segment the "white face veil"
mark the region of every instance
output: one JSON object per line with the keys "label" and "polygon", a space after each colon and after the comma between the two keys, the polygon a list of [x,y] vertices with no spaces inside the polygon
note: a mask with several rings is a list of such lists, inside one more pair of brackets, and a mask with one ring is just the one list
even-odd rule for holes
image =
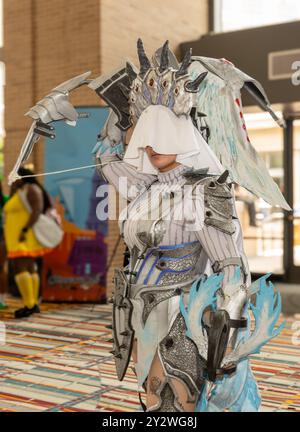
{"label": "white face veil", "polygon": [[152,165],[145,150],[146,146],[151,146],[155,152],[162,154],[177,154],[176,161],[185,166],[195,169],[208,168],[210,173],[217,174],[221,173],[225,170],[200,133],[193,124],[192,119],[183,115],[179,117],[168,108],[161,105],[149,105],[143,112],[139,118],[135,127],[123,160],[128,163],[136,167],[138,171],[149,174],[157,174],[158,170]]}

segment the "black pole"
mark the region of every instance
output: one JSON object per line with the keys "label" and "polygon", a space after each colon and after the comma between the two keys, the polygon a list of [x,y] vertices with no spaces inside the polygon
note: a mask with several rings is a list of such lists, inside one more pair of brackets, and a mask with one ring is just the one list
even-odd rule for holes
{"label": "black pole", "polygon": [[208,32],[211,33],[215,31],[215,4],[214,6],[215,1],[213,0],[209,0],[208,3]]}
{"label": "black pole", "polygon": [[[284,195],[289,205],[293,209],[293,118],[286,118],[286,128],[283,129],[284,139],[284,147],[283,151],[284,165]],[[284,280],[291,283],[293,262],[293,211],[288,211],[284,210]]]}

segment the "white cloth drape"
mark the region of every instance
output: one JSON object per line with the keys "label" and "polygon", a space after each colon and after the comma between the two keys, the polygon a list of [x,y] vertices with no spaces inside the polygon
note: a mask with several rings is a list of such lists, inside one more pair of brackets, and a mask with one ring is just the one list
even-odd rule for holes
{"label": "white cloth drape", "polygon": [[142,113],[136,125],[123,160],[128,163],[136,167],[138,171],[149,174],[157,174],[158,170],[152,165],[145,151],[146,146],[152,147],[155,152],[162,154],[177,154],[176,160],[183,165],[196,169],[205,168],[209,168],[209,172],[217,174],[224,171],[223,167],[200,133],[194,126],[190,117],[176,115],[167,107],[160,105],[150,105]]}

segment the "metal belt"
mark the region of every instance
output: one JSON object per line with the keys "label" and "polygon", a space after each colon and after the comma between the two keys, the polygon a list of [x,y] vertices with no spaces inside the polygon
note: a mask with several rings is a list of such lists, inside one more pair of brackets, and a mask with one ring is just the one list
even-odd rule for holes
{"label": "metal belt", "polygon": [[190,289],[194,281],[195,282],[199,277],[199,275],[196,275],[195,277],[187,281],[181,282],[176,284],[172,284],[172,286],[168,285],[149,285],[135,284],[131,284],[129,290],[130,294],[130,298],[135,298],[140,292],[145,290],[146,289],[153,290],[157,289],[161,290],[165,290],[166,292],[171,291],[172,291],[177,288],[181,288],[183,292],[189,292]]}
{"label": "metal belt", "polygon": [[222,271],[224,267],[231,265],[235,265],[243,267],[243,262],[241,258],[242,257],[230,257],[219,261],[215,261],[213,265],[212,264],[212,268],[215,274],[216,273]]}

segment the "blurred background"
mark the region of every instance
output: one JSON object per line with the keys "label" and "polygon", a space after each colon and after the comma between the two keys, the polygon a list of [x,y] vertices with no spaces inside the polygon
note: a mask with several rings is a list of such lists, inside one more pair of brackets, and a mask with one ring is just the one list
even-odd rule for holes
{"label": "blurred background", "polygon": [[[136,39],[141,36],[149,55],[167,39],[180,60],[187,47],[193,47],[193,54],[219,58],[224,57],[262,83],[277,114],[286,118],[287,128],[283,130],[268,115],[259,109],[249,95],[242,95],[246,122],[251,142],[264,159],[273,177],[293,208],[293,212],[285,212],[269,205],[240,188],[236,189],[238,208],[244,231],[245,245],[252,273],[256,275],[272,272],[284,295],[292,295],[294,305],[300,292],[300,46],[300,4],[298,0],[211,0],[167,0],[160,2],[141,0],[72,0],[0,0],[0,157],[1,171],[4,175],[3,188],[7,190],[5,178],[11,169],[31,122],[24,115],[31,106],[58,84],[90,69],[94,76],[110,71],[128,57],[136,63]],[[98,201],[94,194],[98,186],[97,180],[90,171],[81,175],[65,175],[44,179],[44,184],[60,205],[66,221],[72,224],[79,237],[91,235],[94,241],[96,233],[101,244],[102,275],[100,292],[103,299],[111,290],[112,270],[123,261],[123,247],[114,250],[118,237],[117,225],[114,220],[100,226],[91,216]],[[78,109],[89,112],[89,119],[81,121],[76,132],[67,127],[58,128],[56,142],[40,141],[34,151],[30,166],[37,172],[62,169],[93,162],[91,152],[96,135],[106,119],[108,109],[101,107],[97,95],[83,87],[72,94],[72,101]],[[77,241],[76,250],[69,250],[67,268],[83,255]],[[69,291],[61,300],[97,300],[98,291],[89,298],[72,296]],[[77,277],[92,270],[88,262],[84,270],[77,271]],[[105,264],[113,254],[113,260],[106,276]],[[59,294],[53,294],[53,283],[48,298],[55,300]],[[57,276],[64,276],[57,268]],[[43,280],[47,286],[47,274]]]}

